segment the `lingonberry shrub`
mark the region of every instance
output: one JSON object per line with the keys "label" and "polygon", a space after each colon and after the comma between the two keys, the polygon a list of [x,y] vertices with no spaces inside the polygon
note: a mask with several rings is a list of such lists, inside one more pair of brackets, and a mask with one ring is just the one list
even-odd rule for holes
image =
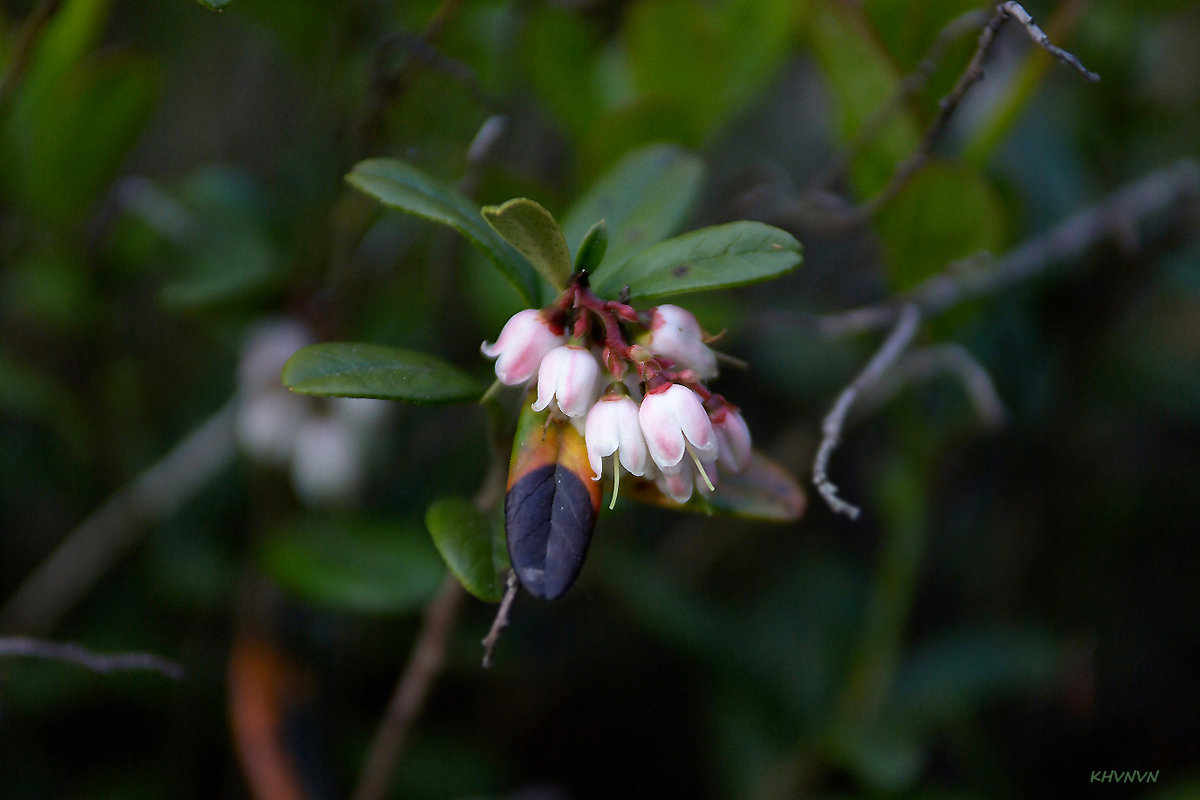
{"label": "lingonberry shrub", "polygon": [[[699,184],[696,158],[672,148],[653,148],[629,156],[568,214],[567,230],[583,231],[573,260],[563,229],[551,214],[531,199],[519,198],[477,211],[463,195],[400,160],[375,159],[357,165],[349,182],[391,207],[459,229],[508,278],[529,306],[514,313],[481,352],[494,360],[495,384],[488,391],[467,372],[429,355],[371,344],[327,343],[303,347],[284,367],[284,383],[295,391],[311,394],[383,398],[422,403],[479,402],[495,410],[505,407],[503,386],[521,389],[515,432],[503,430],[508,414],[490,413],[496,437],[511,442],[502,494],[481,492],[475,502],[443,497],[428,510],[426,523],[447,565],[469,591],[485,600],[499,600],[510,568],[528,593],[551,600],[564,594],[579,575],[602,504],[603,488],[610,487],[609,511],[621,495],[674,508],[783,520],[797,518],[805,505],[802,490],[782,468],[752,451],[750,429],[737,406],[709,387],[722,361],[699,320],[680,305],[646,302],[682,293],[736,286],[779,276],[800,264],[800,245],[790,234],[759,222],[734,222],[664,239],[680,221]],[[666,207],[648,206],[635,188],[658,179],[684,197]],[[607,221],[587,217],[602,211],[613,218],[612,231]]]}

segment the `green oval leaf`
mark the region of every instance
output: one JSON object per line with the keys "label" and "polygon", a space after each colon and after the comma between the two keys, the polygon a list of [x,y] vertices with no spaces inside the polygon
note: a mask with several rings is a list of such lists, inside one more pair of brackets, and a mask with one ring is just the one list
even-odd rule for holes
{"label": "green oval leaf", "polygon": [[468,238],[499,270],[531,305],[540,296],[541,288],[537,273],[528,261],[485,223],[476,206],[462,193],[405,162],[394,159],[369,159],[356,165],[346,180],[365,193],[374,197],[388,207],[452,227]]}
{"label": "green oval leaf", "polygon": [[476,380],[448,363],[423,353],[371,344],[334,342],[311,345],[300,350],[290,358],[283,368],[282,379],[284,385],[295,392],[312,395],[375,398],[425,404],[444,404],[476,401],[482,393],[482,388]]}
{"label": "green oval leaf", "polygon": [[660,492],[654,482],[637,478],[622,480],[621,493],[637,501],[665,507],[707,513],[717,513],[772,522],[787,522],[797,520],[802,516],[807,504],[806,494],[794,477],[779,464],[755,451],[749,465],[739,474],[720,473],[715,492],[706,496],[696,492],[688,503],[681,505]]}
{"label": "green oval leaf", "polygon": [[439,588],[444,571],[438,555],[417,529],[385,523],[347,523],[303,518],[274,531],[265,539],[260,555],[263,568],[282,588],[316,605],[361,613],[384,614],[404,613],[420,608]]}
{"label": "green oval leaf", "polygon": [[602,219],[593,224],[585,235],[580,245],[575,262],[575,271],[585,270],[590,273],[594,271],[602,261],[606,253],[609,239],[606,220]]}
{"label": "green oval leaf", "polygon": [[510,567],[503,537],[469,502],[460,498],[448,497],[434,502],[426,512],[426,525],[437,549],[446,565],[469,593],[486,602],[499,602],[505,592],[504,577]]}
{"label": "green oval leaf", "polygon": [[551,213],[539,204],[527,198],[514,198],[498,206],[485,206],[481,212],[490,227],[527,259],[532,266],[553,286],[560,291],[565,288],[571,273],[571,262],[568,247],[562,231]]}
{"label": "green oval leaf", "polygon": [[664,145],[656,145],[635,151],[624,157],[577,201],[563,219],[563,230],[568,242],[580,242],[597,220],[606,219],[609,236],[605,269],[618,266],[632,255],[677,231],[683,223],[697,196],[704,176],[704,165],[697,156],[679,147]]}
{"label": "green oval leaf", "polygon": [[[887,257],[889,283],[895,292],[906,291],[945,268],[945,264],[982,252],[996,252],[1003,246],[1005,225],[1004,206],[997,192],[982,170],[971,166],[932,161],[921,170],[897,197],[880,211],[875,221],[875,228],[882,241]],[[952,208],[956,213],[945,213]]]}
{"label": "green oval leaf", "polygon": [[759,222],[741,221],[702,229],[673,238],[653,246],[613,269],[602,269],[593,277],[592,285],[599,296],[615,296],[626,284],[630,287],[631,297],[645,299],[696,291],[732,287],[756,282],[783,275],[802,262],[801,244],[787,232]]}
{"label": "green oval leaf", "polygon": [[802,516],[806,506],[806,496],[801,486],[791,474],[779,464],[758,453],[754,453],[751,461],[742,472],[735,474],[721,473],[717,490],[708,497],[708,503],[716,511],[741,517],[780,522],[794,521]]}

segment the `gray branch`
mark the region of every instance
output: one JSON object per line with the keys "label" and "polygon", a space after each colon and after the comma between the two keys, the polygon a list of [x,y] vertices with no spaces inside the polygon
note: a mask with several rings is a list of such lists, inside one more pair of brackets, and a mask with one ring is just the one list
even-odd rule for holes
{"label": "gray branch", "polygon": [[[939,112],[925,133],[915,152],[906,160],[898,165],[885,186],[872,198],[848,212],[834,215],[828,222],[835,225],[856,226],[868,220],[896,197],[927,164],[935,146],[945,132],[950,120],[971,88],[985,77],[983,64],[995,41],[998,32],[1010,18],[1020,23],[1030,38],[1054,57],[1074,69],[1089,82],[1099,81],[1099,76],[1084,67],[1077,57],[1051,43],[1048,37],[1034,22],[1031,15],[1017,2],[1006,2],[997,6],[995,13],[981,31],[975,53],[949,93],[939,101]],[[920,81],[921,70],[920,66],[915,74]]]}
{"label": "gray branch", "polygon": [[916,333],[922,315],[915,305],[909,304],[902,308],[894,328],[881,347],[858,375],[839,395],[823,421],[822,438],[814,460],[813,473],[813,483],[832,510],[854,519],[858,517],[861,509],[839,497],[837,488],[829,479],[827,473],[829,460],[839,444],[847,416],[859,395],[872,386],[891,368],[910,345]]}
{"label": "gray branch", "polygon": [[986,369],[964,348],[956,344],[944,344],[919,349],[906,353],[863,400],[863,413],[867,415],[884,406],[901,391],[911,384],[944,375],[952,377],[960,384],[980,422],[987,427],[998,427],[1003,423],[1007,415],[1002,401]]}
{"label": "gray branch", "polygon": [[482,663],[484,668],[492,668],[494,661],[494,651],[499,641],[502,632],[509,624],[510,609],[520,588],[515,571],[509,570],[506,580],[506,590],[499,607],[489,632],[481,642],[484,648],[484,654]]}
{"label": "gray branch", "polygon": [[177,681],[184,677],[184,669],[177,663],[152,654],[140,653],[99,654],[73,643],[47,641],[23,637],[0,637],[0,658],[25,657],[59,661],[75,664],[96,673],[105,674],[123,671],[153,671]]}
{"label": "gray branch", "polygon": [[161,459],[119,490],[74,529],[20,587],[0,611],[0,629],[40,634],[53,629],[59,620],[88,592],[95,583],[141,536],[146,526],[164,520],[190,499],[219,472],[232,462],[236,453],[233,430],[233,402],[230,402],[180,442]]}
{"label": "gray branch", "polygon": [[935,316],[963,302],[992,294],[1061,266],[1114,235],[1124,235],[1148,219],[1170,214],[1174,222],[1200,213],[1200,167],[1194,161],[1185,160],[1142,177],[1114,193],[1101,203],[1072,215],[1048,232],[1027,241],[1001,258],[975,257],[950,265],[945,271],[926,280],[910,291],[891,301],[815,318],[812,322],[821,335],[835,337],[885,329],[895,324],[902,306],[915,304],[926,317]]}

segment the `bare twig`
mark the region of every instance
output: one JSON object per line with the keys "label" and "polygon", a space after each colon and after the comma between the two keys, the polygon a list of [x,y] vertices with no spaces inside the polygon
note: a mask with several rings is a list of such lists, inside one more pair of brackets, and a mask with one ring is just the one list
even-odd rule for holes
{"label": "bare twig", "polygon": [[[1037,26],[1032,17],[1024,7],[1016,2],[1004,2],[998,12],[1017,20],[1025,29],[1030,38],[1050,54],[1065,64],[1073,68],[1091,83],[1099,82],[1100,76],[1084,67],[1077,57],[1051,43],[1048,36]],[[1003,19],[995,22],[997,30],[1003,23]]]}
{"label": "bare twig", "polygon": [[926,280],[910,291],[892,301],[815,318],[811,321],[818,332],[828,338],[884,329],[895,324],[902,305],[915,304],[926,317],[936,315],[965,301],[989,295],[1042,274],[1079,256],[1106,239],[1123,234],[1147,220],[1170,213],[1175,221],[1200,214],[1200,167],[1194,161],[1182,161],[1142,177],[1114,193],[1101,203],[1074,214],[1046,233],[1031,239],[999,259],[975,258],[953,264],[945,271]]}
{"label": "bare twig", "polygon": [[394,691],[385,714],[371,743],[362,773],[351,800],[379,800],[387,795],[389,781],[408,734],[428,695],[434,680],[441,668],[449,638],[464,597],[464,591],[456,578],[448,573],[439,593],[426,608],[421,627],[409,661]]}
{"label": "bare twig", "polygon": [[914,70],[902,79],[893,96],[864,123],[853,139],[832,160],[831,164],[810,184],[814,190],[826,190],[841,177],[865,147],[886,129],[887,124],[906,102],[924,88],[943,57],[950,44],[970,32],[977,30],[989,20],[985,9],[973,9],[951,20],[939,33],[925,55]]}
{"label": "bare twig", "polygon": [[828,479],[827,472],[829,460],[839,443],[846,418],[857,397],[876,382],[885,372],[891,368],[912,342],[921,318],[921,313],[915,305],[909,304],[902,307],[896,325],[881,347],[855,379],[840,393],[823,422],[821,443],[818,448],[813,467],[813,483],[834,512],[844,514],[855,520],[861,509],[840,498],[836,486]]}
{"label": "bare twig", "polygon": [[945,131],[951,118],[970,89],[984,77],[983,64],[996,38],[997,33],[1010,18],[1020,23],[1030,38],[1054,57],[1073,68],[1089,82],[1099,81],[1099,76],[1085,68],[1077,57],[1051,43],[1046,35],[1034,22],[1031,16],[1018,2],[1006,2],[999,5],[994,15],[980,33],[978,46],[967,66],[949,93],[939,101],[939,113],[929,127],[916,151],[897,167],[886,185],[872,198],[846,214],[838,216],[834,221],[846,225],[857,225],[869,219],[898,195],[927,163],[937,142]]}
{"label": "bare twig", "polygon": [[30,13],[22,25],[16,41],[10,53],[7,64],[0,78],[0,113],[4,110],[18,87],[35,49],[44,31],[62,5],[62,0],[42,0]]}
{"label": "bare twig", "polygon": [[510,609],[519,589],[519,584],[515,572],[510,570],[506,579],[506,590],[489,632],[481,642],[484,647],[484,654],[482,664],[485,669],[490,669],[493,665],[493,655],[503,630],[508,626]]}
{"label": "bare twig", "polygon": [[95,583],[140,537],[146,526],[167,518],[192,497],[234,459],[233,406],[231,401],[181,441],[161,459],[113,495],[68,535],[0,610],[0,629],[39,634],[53,629],[58,622],[90,589]]}
{"label": "bare twig", "polygon": [[152,654],[138,653],[97,654],[75,643],[48,641],[23,637],[0,637],[0,659],[14,657],[27,657],[67,662],[81,666],[93,672],[103,674],[124,671],[153,671],[175,680],[183,680],[184,669],[177,663]]}
{"label": "bare twig", "polygon": [[958,380],[981,423],[989,427],[998,427],[1006,418],[1005,408],[986,369],[962,347],[956,344],[944,344],[913,350],[898,361],[863,401],[865,415],[885,405],[902,390],[910,384],[945,374]]}

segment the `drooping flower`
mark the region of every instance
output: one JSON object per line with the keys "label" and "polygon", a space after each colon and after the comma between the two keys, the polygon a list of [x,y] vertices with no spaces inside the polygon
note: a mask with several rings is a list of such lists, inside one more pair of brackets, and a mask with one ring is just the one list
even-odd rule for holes
{"label": "drooping flower", "polygon": [[751,437],[747,424],[741,414],[732,406],[725,404],[710,415],[714,431],[718,444],[718,462],[721,467],[731,473],[739,473],[744,470],[750,461],[752,453]]}
{"label": "drooping flower", "polygon": [[[667,470],[660,471],[655,479],[655,483],[661,492],[681,504],[686,503],[691,499],[694,489],[698,489],[702,492],[715,490],[715,486],[710,482],[707,473],[698,465],[702,462],[694,462],[684,459],[674,467]],[[703,476],[701,481],[695,480],[699,476]]]}
{"label": "drooping flower", "polygon": [[498,379],[505,385],[520,385],[537,375],[541,362],[548,353],[566,342],[566,336],[563,330],[552,325],[538,309],[524,309],[508,320],[494,345],[484,342],[480,349],[487,357],[496,358],[495,371]]}
{"label": "drooping flower", "polygon": [[538,385],[537,398],[532,407],[534,411],[544,411],[553,401],[566,417],[583,418],[597,397],[597,382],[600,372],[600,366],[596,359],[586,348],[576,345],[564,345],[550,350],[542,360],[538,373]]}
{"label": "drooping flower", "polygon": [[599,480],[602,470],[602,459],[615,455],[614,464],[618,461],[629,473],[640,477],[645,474],[648,457],[647,447],[641,430],[637,404],[628,396],[617,394],[608,394],[595,403],[588,414],[585,432],[589,460],[595,475],[595,480]]}
{"label": "drooping flower", "polygon": [[638,477],[646,474],[648,463],[648,453],[644,437],[641,430],[637,403],[627,395],[610,392],[596,402],[588,413],[585,431],[586,448],[594,476],[592,480],[600,480],[603,470],[603,459],[613,456],[612,471],[614,483],[610,508],[614,507],[619,490],[621,468]]}
{"label": "drooping flower", "polygon": [[685,456],[689,455],[698,475],[710,491],[715,487],[704,465],[714,463],[719,454],[719,445],[710,419],[697,394],[682,384],[666,383],[647,392],[639,411],[639,420],[649,453],[655,465],[663,472],[664,480],[659,486],[676,499],[685,494],[679,475],[688,475],[686,497],[691,496],[691,464],[683,464]]}
{"label": "drooping flower", "polygon": [[714,377],[718,372],[715,354],[703,341],[704,334],[694,315],[682,308],[669,304],[664,304],[652,309],[649,331],[645,344],[654,355],[663,357],[671,361],[673,368],[678,370],[691,369],[701,381]]}

